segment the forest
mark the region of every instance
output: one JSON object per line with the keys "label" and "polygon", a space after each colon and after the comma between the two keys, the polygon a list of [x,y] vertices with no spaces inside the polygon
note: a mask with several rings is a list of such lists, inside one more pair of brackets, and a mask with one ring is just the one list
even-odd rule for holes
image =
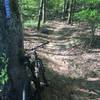
{"label": "forest", "polygon": [[0,100],[58,100],[100,100],[100,0],[0,0]]}

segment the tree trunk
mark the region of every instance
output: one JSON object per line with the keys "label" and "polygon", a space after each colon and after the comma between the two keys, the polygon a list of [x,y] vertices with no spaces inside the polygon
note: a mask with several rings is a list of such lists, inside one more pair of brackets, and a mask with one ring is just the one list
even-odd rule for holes
{"label": "tree trunk", "polygon": [[75,0],[70,0],[68,12],[68,21],[67,19],[68,24],[72,24],[73,11],[74,1]]}
{"label": "tree trunk", "polygon": [[41,19],[42,21],[42,17],[43,13],[42,15],[43,4],[43,0],[41,0],[40,3],[39,16],[37,29],[39,30],[40,29]]}
{"label": "tree trunk", "polygon": [[68,16],[68,12],[70,3],[70,0],[67,0],[66,5],[66,16]]}
{"label": "tree trunk", "polygon": [[93,39],[95,35],[95,33],[96,27],[94,23],[91,25],[91,35]]}
{"label": "tree trunk", "polygon": [[94,23],[92,24],[91,25],[91,42],[92,40],[91,44],[95,39],[95,33],[96,27]]}
{"label": "tree trunk", "polygon": [[46,10],[47,4],[47,0],[43,0],[43,23],[47,22],[46,21]]}
{"label": "tree trunk", "polygon": [[63,19],[65,19],[66,15],[66,11],[67,7],[66,9],[67,2],[68,1],[64,0],[63,12]]}
{"label": "tree trunk", "polygon": [[26,72],[24,67],[21,62],[20,59],[21,58],[24,56],[23,49],[23,40],[22,27],[20,19],[20,17],[18,9],[18,1],[16,0],[11,0],[11,14],[12,14],[11,18],[7,19],[5,13],[4,7],[3,0],[1,0],[2,2],[2,6],[0,8],[0,54],[5,53],[7,56],[9,60],[8,68],[8,72],[11,80],[12,80],[13,84],[14,87],[17,95],[15,98],[15,100],[22,100],[21,96],[22,92],[23,85],[25,80],[27,76],[26,77]]}

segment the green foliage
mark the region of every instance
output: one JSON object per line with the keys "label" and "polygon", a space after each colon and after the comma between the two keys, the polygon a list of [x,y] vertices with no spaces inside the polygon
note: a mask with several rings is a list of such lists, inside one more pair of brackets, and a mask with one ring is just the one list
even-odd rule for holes
{"label": "green foliage", "polygon": [[[74,14],[73,20],[82,21],[88,22],[90,24],[98,24],[100,20],[100,9],[99,11],[100,0],[76,0],[75,9],[76,10],[75,15]],[[38,19],[38,14],[39,10],[40,0],[39,1],[37,0],[22,0],[20,4],[21,4],[21,8],[22,10],[21,12],[23,16],[23,20],[25,28],[27,26],[32,27],[33,24],[33,27],[37,25],[36,24]],[[62,16],[63,8],[64,4],[64,0],[47,0],[47,17],[48,19],[52,19],[57,17],[61,18]]]}
{"label": "green foliage", "polygon": [[[96,28],[100,25],[100,11],[99,7],[100,3],[100,0],[78,0],[80,1],[76,1],[78,2],[78,6],[81,8],[79,9],[78,9],[74,15],[74,18],[78,20],[76,21],[80,21],[88,23],[89,27],[91,30],[91,34],[90,41],[89,45],[95,44],[93,43],[95,39],[95,32]],[[81,5],[80,7],[79,5],[80,3]]]}
{"label": "green foliage", "polygon": [[31,19],[24,22],[24,26],[25,28],[32,27],[30,28],[34,27],[37,27],[37,22],[38,24],[37,20],[33,20]]}
{"label": "green foliage", "polygon": [[100,2],[100,0],[78,0],[78,2],[86,3],[87,4],[91,4],[89,3],[93,4],[98,3]]}
{"label": "green foliage", "polygon": [[88,9],[84,9],[86,10],[83,10],[75,14],[75,16],[79,19],[77,20],[85,21],[91,23],[98,23],[99,19],[100,19],[100,15],[97,10],[93,9],[95,10]]}
{"label": "green foliage", "polygon": [[74,18],[75,18],[79,21],[83,21],[88,22],[90,26],[98,26],[98,25],[100,22],[100,9],[99,11],[98,6],[100,2],[100,0],[80,0],[76,2],[81,2],[81,9],[77,12],[75,13]]}
{"label": "green foliage", "polygon": [[64,0],[48,0],[48,5],[49,3],[48,7],[49,9],[58,10],[62,8],[63,6],[63,4]]}
{"label": "green foliage", "polygon": [[30,19],[28,18],[33,19],[35,18],[35,17],[38,13],[39,4],[38,4],[37,0],[22,0],[21,5],[21,9],[22,9],[21,13],[22,13],[24,20],[26,19]]}
{"label": "green foliage", "polygon": [[[36,22],[38,19],[39,7],[40,9],[39,5],[40,7],[40,0],[39,1],[37,0],[21,0],[23,1],[19,1],[21,2],[19,3],[21,7],[21,13],[23,17],[23,23],[25,27],[28,26],[28,27],[32,27],[36,26],[36,23],[38,22]],[[63,6],[63,4],[64,0],[47,0],[47,6],[46,4],[47,8],[47,11],[48,19],[51,19],[55,17],[53,16],[57,16],[58,12],[62,12]]]}
{"label": "green foliage", "polygon": [[8,78],[7,70],[8,64],[8,59],[4,53],[0,58],[0,70],[1,68],[0,73],[0,84],[5,84],[7,82]]}

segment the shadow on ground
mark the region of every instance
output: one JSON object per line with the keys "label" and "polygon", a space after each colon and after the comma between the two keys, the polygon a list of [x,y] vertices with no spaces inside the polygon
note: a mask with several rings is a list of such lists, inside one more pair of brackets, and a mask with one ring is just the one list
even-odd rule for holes
{"label": "shadow on ground", "polygon": [[[73,79],[67,76],[61,75],[58,73],[50,69],[50,66],[48,66],[48,68],[46,70],[46,74],[49,81],[49,87],[44,90],[42,97],[43,95],[43,100],[75,100],[100,100],[100,79],[89,79],[75,78]],[[58,49],[63,49],[64,51],[66,50],[66,46],[68,42],[65,40],[71,40],[67,37],[69,36],[69,37],[73,35],[73,33],[78,35],[79,32],[81,34],[82,32],[86,34],[86,36],[88,32],[89,33],[88,29],[80,29],[65,27],[65,28],[63,27],[56,31],[57,33],[54,33],[50,35],[40,34],[41,33],[37,34],[34,35],[33,33],[29,34],[25,34],[25,40],[28,40],[33,42],[34,45],[37,41],[41,42],[43,40],[51,40],[52,43],[51,44]],[[95,39],[92,45],[90,46],[93,48],[100,48],[100,36],[95,36]],[[89,42],[90,44],[90,38],[86,37],[85,38],[85,34],[83,38],[82,36],[76,38],[83,42],[84,40],[88,46]],[[51,53],[55,53],[54,51],[52,46],[48,49],[52,49],[53,51],[49,52]],[[89,61],[91,61],[91,66],[89,64],[90,68],[93,65],[93,62],[90,58]],[[46,62],[45,60],[46,65],[45,66],[49,65],[47,60]],[[50,27],[54,29],[56,27]],[[99,63],[99,59],[97,63],[98,65]],[[30,49],[32,46],[33,45],[30,45]],[[90,51],[93,52],[98,52],[96,51]],[[48,52],[47,50],[47,54],[48,54],[49,54]],[[90,56],[91,58],[93,57],[91,56]],[[56,64],[57,66],[55,67],[59,66]],[[82,66],[82,65],[83,64],[79,65]],[[71,73],[71,74],[75,75],[72,73]],[[86,67],[88,68],[87,65]],[[58,51],[57,49],[56,51]],[[47,55],[48,56],[49,59],[49,56]],[[86,63],[85,61],[84,63]],[[58,37],[57,35],[58,34]],[[100,50],[99,51],[100,53]],[[59,62],[58,63],[59,65]],[[99,65],[98,66],[99,68]],[[100,74],[100,71],[99,72]]]}
{"label": "shadow on ground", "polygon": [[82,36],[76,37],[75,38],[80,40],[80,42],[84,42],[86,46],[90,46],[91,49],[99,49],[100,47],[100,36],[96,35],[95,35],[92,39],[90,35],[90,37],[86,36]]}
{"label": "shadow on ground", "polygon": [[100,81],[99,79],[95,80],[88,80],[79,78],[77,79],[73,79],[66,76],[60,75],[52,70],[50,69],[46,69],[47,79],[48,77],[49,83],[49,87],[46,89],[44,91],[42,97],[43,95],[43,100],[52,100],[50,99],[55,100],[99,100],[100,98]]}
{"label": "shadow on ground", "polygon": [[71,36],[72,34],[73,33],[79,30],[75,29],[76,28],[63,28],[61,29],[57,32],[56,33],[56,34],[64,36]]}

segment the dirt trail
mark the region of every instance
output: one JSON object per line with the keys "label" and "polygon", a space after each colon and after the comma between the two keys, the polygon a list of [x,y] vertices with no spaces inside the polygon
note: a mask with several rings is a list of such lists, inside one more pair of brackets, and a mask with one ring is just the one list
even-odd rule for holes
{"label": "dirt trail", "polygon": [[[56,77],[56,79],[51,78],[50,80],[52,80],[51,84],[55,85],[55,81],[58,82],[58,86],[63,84],[62,89],[56,90],[48,88],[47,91],[50,92],[50,95],[47,94],[46,98],[45,96],[45,100],[47,99],[47,100],[51,99],[49,98],[50,96],[54,99],[52,100],[100,100],[100,71],[99,73],[100,67],[100,49],[92,49],[92,52],[86,53],[80,46],[76,46],[80,43],[78,41],[73,38],[73,37],[78,36],[82,34],[89,34],[90,32],[84,25],[82,26],[75,24],[72,26],[66,24],[66,22],[59,22],[55,21],[48,24],[48,29],[53,30],[48,34],[40,33],[36,31],[32,31],[26,30],[24,40],[25,48],[29,48],[30,49],[48,40],[51,42],[44,47],[38,50],[39,55],[45,60],[46,65],[56,73],[51,77]],[[64,84],[62,77],[66,77],[64,76],[70,77],[70,82],[68,82],[69,78]],[[64,92],[67,91],[67,94]],[[61,82],[60,84],[59,82],[60,80]],[[62,91],[62,95],[61,93]]]}

